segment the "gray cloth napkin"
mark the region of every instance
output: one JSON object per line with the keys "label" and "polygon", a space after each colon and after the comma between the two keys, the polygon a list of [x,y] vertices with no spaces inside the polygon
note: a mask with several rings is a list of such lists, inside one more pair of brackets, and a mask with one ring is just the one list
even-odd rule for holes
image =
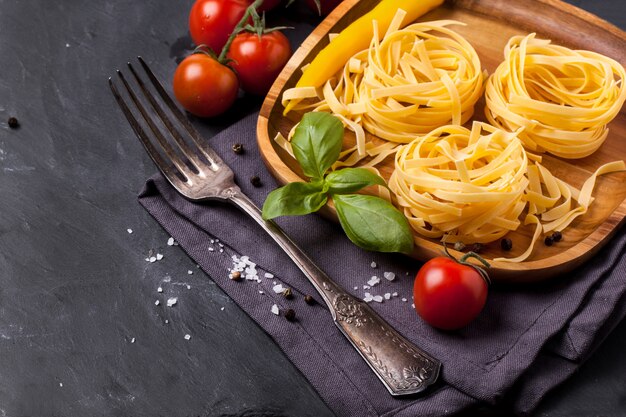
{"label": "gray cloth napkin", "polygon": [[[476,321],[460,331],[444,332],[433,329],[421,321],[412,307],[412,280],[421,263],[404,256],[366,252],[351,244],[338,225],[317,215],[277,219],[279,223],[316,263],[347,290],[362,298],[366,291],[374,295],[392,294],[389,300],[371,303],[374,309],[404,335],[442,361],[441,383],[426,395],[412,398],[393,398],[335,326],[312,286],[290,260],[256,223],[230,205],[217,202],[197,204],[184,200],[159,174],[149,179],[138,200],[218,285],[272,337],[338,416],[438,416],[459,411],[480,403],[496,404],[505,399],[519,412],[531,411],[546,393],[571,375],[626,314],[626,260],[623,256],[626,243],[624,228],[596,255],[581,268],[544,284],[512,287],[496,286],[491,288],[486,307]],[[210,140],[210,144],[234,170],[237,182],[245,193],[261,207],[266,195],[277,185],[263,164],[256,145],[256,114],[252,114]],[[234,282],[227,277],[234,264],[233,257],[247,256],[255,263],[260,281]],[[295,299],[288,300],[273,291],[275,283],[294,289]],[[281,314],[289,307],[296,311],[297,321],[288,322]],[[245,153],[237,156],[231,149],[233,143],[244,143]],[[363,287],[374,274],[382,281],[369,290]],[[311,306],[303,302],[306,294],[314,295],[319,303]],[[253,187],[249,179],[255,175],[261,177],[262,187]],[[393,282],[384,278],[385,271],[395,273]],[[281,309],[280,317],[271,312],[274,303]]]}

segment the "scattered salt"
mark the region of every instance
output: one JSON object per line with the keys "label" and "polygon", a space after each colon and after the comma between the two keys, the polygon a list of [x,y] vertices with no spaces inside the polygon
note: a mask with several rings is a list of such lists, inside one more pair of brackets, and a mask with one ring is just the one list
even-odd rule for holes
{"label": "scattered salt", "polygon": [[167,318],[165,321],[165,324],[168,324],[169,322],[169,321]]}
{"label": "scattered salt", "polygon": [[130,342],[131,343],[135,343],[135,340],[137,340],[133,337]]}
{"label": "scattered salt", "polygon": [[274,275],[270,273],[266,272],[264,275],[264,277],[270,279],[274,278]]}
{"label": "scattered salt", "polygon": [[219,249],[219,252],[222,253],[225,251],[223,249]]}
{"label": "scattered salt", "polygon": [[156,260],[160,260],[163,259],[164,256],[162,254],[158,253],[156,255]]}
{"label": "scattered salt", "polygon": [[271,312],[276,315],[279,315],[279,309],[277,305],[275,304],[273,304],[271,308]]}
{"label": "scattered salt", "polygon": [[379,283],[380,283],[380,278],[379,278],[376,276],[372,276],[368,282],[367,283],[368,285],[373,286]]}
{"label": "scattered salt", "polygon": [[187,271],[188,275],[194,274],[193,273],[193,271],[191,270],[189,270]]}
{"label": "scattered salt", "polygon": [[170,237],[167,242],[168,247],[169,246],[173,246],[175,242],[173,237]]}
{"label": "scattered salt", "polygon": [[369,289],[372,288],[368,285],[363,285],[363,289]]}
{"label": "scattered salt", "polygon": [[411,304],[411,307],[414,308],[415,308],[415,304]]}
{"label": "scattered salt", "polygon": [[380,303],[383,301],[383,297],[379,295],[377,295],[373,297],[373,301]]}
{"label": "scattered salt", "polygon": [[259,294],[264,294],[264,291],[260,290],[259,289]]}
{"label": "scattered salt", "polygon": [[407,299],[403,297],[401,300],[404,302],[407,302]]}
{"label": "scattered salt", "polygon": [[63,383],[61,381],[59,384],[60,387],[63,387]]}
{"label": "scattered salt", "polygon": [[163,291],[162,287],[158,287],[157,290],[157,292],[162,293]]}
{"label": "scattered salt", "polygon": [[190,340],[191,337],[190,334],[185,334],[184,339],[186,340]]}
{"label": "scattered salt", "polygon": [[210,252],[214,251],[214,248],[213,247],[209,247],[208,250]]}
{"label": "scattered salt", "polygon": [[158,305],[156,306],[160,305],[160,301],[158,300],[156,300],[155,303],[155,305]]}
{"label": "scattered salt", "polygon": [[220,310],[223,311],[224,309],[224,307],[221,307]]}
{"label": "scattered salt", "polygon": [[397,292],[393,292],[391,295],[394,297],[397,297],[398,295],[398,293]]}
{"label": "scattered salt", "polygon": [[153,256],[149,258],[148,257],[148,261],[151,263],[152,263],[156,262],[157,258]]}
{"label": "scattered salt", "polygon": [[177,302],[177,297],[172,297],[167,300],[167,306],[170,307],[174,306]]}
{"label": "scattered salt", "polygon": [[377,266],[376,262],[372,261],[370,266],[373,268],[376,268]]}
{"label": "scattered salt", "polygon": [[70,46],[69,42],[68,44],[67,42],[65,45],[66,48],[69,48]]}
{"label": "scattered salt", "polygon": [[387,300],[389,300],[391,298],[391,294],[389,293],[385,293],[384,295],[384,299]]}
{"label": "scattered salt", "polygon": [[284,289],[285,290],[282,284],[277,284],[273,286],[273,291],[278,294],[283,293]]}
{"label": "scattered salt", "polygon": [[188,283],[186,286],[188,290],[192,288],[191,287]]}
{"label": "scattered salt", "polygon": [[392,281],[396,278],[395,273],[391,272],[384,272],[384,278],[388,280],[388,281]]}
{"label": "scattered salt", "polygon": [[368,302],[372,301],[373,299],[372,295],[370,293],[366,292],[364,297],[363,300],[363,301]]}
{"label": "scattered salt", "polygon": [[127,232],[130,234],[134,233],[133,232],[133,230],[129,228],[128,227]]}
{"label": "scattered salt", "polygon": [[358,286],[356,286],[355,285],[354,290],[358,290]]}

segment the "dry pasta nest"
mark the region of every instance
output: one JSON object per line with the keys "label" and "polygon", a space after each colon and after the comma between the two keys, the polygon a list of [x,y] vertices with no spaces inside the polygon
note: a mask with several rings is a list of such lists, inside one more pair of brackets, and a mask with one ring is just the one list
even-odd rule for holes
{"label": "dry pasta nest", "polygon": [[[354,55],[339,73],[320,88],[306,87],[287,90],[283,95],[283,104],[293,100],[300,101],[293,109],[304,111],[326,111],[338,116],[349,129],[355,132],[356,146],[341,156],[345,165],[352,165],[364,158],[374,156],[366,138],[365,131],[394,144],[407,143],[419,135],[446,124],[460,125],[470,120],[473,114],[475,104],[482,94],[486,75],[481,69],[481,63],[475,50],[465,39],[446,26],[463,23],[447,20],[415,23],[401,29],[391,26],[380,42],[377,26],[374,21],[374,35],[369,48]],[[392,147],[388,146],[380,150],[386,152]]]}
{"label": "dry pasta nest", "polygon": [[547,152],[563,158],[580,158],[590,155],[602,145],[608,134],[607,124],[617,116],[626,98],[624,67],[614,60],[591,51],[575,50],[551,44],[549,40],[537,39],[533,33],[527,36],[516,36],[510,39],[505,49],[505,60],[488,79],[486,87],[486,116],[491,124],[509,131],[525,128],[519,136],[527,149],[538,153]]}

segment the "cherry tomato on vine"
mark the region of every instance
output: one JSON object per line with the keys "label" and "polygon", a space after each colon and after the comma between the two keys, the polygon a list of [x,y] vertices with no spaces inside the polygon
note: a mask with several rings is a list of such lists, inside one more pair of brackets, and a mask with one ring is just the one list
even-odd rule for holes
{"label": "cherry tomato on vine", "polygon": [[250,32],[239,33],[234,39],[231,45],[227,56],[233,61],[229,64],[236,70],[243,90],[249,93],[259,95],[265,95],[284,66],[291,56],[291,48],[287,37],[281,32],[274,30],[260,35]]}
{"label": "cherry tomato on vine", "polygon": [[309,8],[317,14],[324,16],[328,15],[342,0],[319,0],[319,9],[316,0],[306,0],[306,3]]}
{"label": "cherry tomato on vine", "polygon": [[191,9],[189,17],[189,30],[193,41],[197,46],[204,45],[208,46],[217,54],[219,54],[233,30],[244,15],[247,8],[251,3],[249,0],[196,0]]}
{"label": "cherry tomato on vine", "polygon": [[185,58],[176,69],[173,79],[173,89],[175,97],[186,110],[195,115],[202,117],[211,117],[221,114],[231,106],[237,97],[239,86],[238,80],[233,70],[219,62],[214,58],[205,53],[195,53]]}
{"label": "cherry tomato on vine", "polygon": [[414,302],[416,311],[425,321],[434,327],[446,330],[454,330],[465,326],[478,316],[485,304],[488,290],[487,277],[482,275],[477,268],[465,263],[463,257],[460,262],[450,257],[436,257],[426,262],[418,272],[414,282]]}

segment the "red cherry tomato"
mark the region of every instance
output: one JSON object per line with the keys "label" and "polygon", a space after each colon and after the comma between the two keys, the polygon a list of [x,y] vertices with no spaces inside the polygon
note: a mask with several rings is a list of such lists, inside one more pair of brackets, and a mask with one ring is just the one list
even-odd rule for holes
{"label": "red cherry tomato", "polygon": [[414,300],[415,308],[422,319],[434,327],[446,330],[458,329],[470,323],[481,311],[485,304],[488,290],[486,280],[474,267],[460,263],[450,257],[437,257],[426,262],[418,272],[414,284]]}
{"label": "red cherry tomato", "polygon": [[233,30],[241,19],[251,2],[247,0],[196,0],[191,9],[189,17],[189,29],[193,42],[197,45],[206,45],[212,49],[216,54],[219,54]]}
{"label": "red cherry tomato", "polygon": [[284,66],[291,56],[291,48],[287,37],[279,31],[273,31],[263,34],[259,37],[257,33],[243,32],[235,36],[228,53],[228,57],[233,60],[231,64],[237,73],[243,90],[249,93],[259,95],[265,95]]}
{"label": "red cherry tomato", "polygon": [[319,9],[316,0],[306,0],[306,3],[309,8],[317,14],[324,16],[328,15],[342,0],[319,0]]}
{"label": "red cherry tomato", "polygon": [[202,117],[212,117],[222,113],[231,107],[237,96],[239,85],[237,77],[232,69],[220,63],[212,57],[203,53],[196,53],[185,58],[176,69],[173,79],[173,89],[175,97],[186,110],[195,115]]}

